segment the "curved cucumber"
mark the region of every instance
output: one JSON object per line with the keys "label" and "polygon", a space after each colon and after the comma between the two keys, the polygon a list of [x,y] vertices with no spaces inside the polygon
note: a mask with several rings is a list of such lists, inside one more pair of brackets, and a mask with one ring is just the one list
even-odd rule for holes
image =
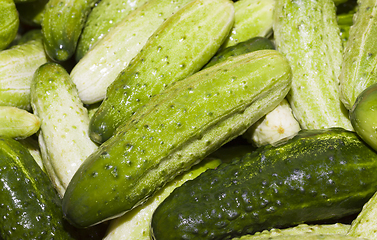
{"label": "curved cucumber", "polygon": [[199,70],[213,57],[228,34],[233,22],[234,16],[233,3],[228,0],[194,0],[182,8],[164,22],[148,41],[141,51],[119,75],[107,89],[106,98],[92,118],[90,124],[90,136],[93,141],[101,143],[110,138],[118,126],[132,117],[138,109],[149,101],[154,95],[158,94],[173,82],[183,79]]}
{"label": "curved cucumber", "polygon": [[19,25],[19,17],[18,12],[16,8],[16,6],[13,0],[0,0],[0,24],[1,22],[0,29],[0,50],[2,50],[6,48],[15,38],[16,37]]}
{"label": "curved cucumber", "polygon": [[83,227],[92,225],[112,218],[126,212],[143,203],[160,188],[180,173],[186,170],[225,143],[241,134],[252,124],[277,105],[285,96],[289,89],[291,81],[291,71],[287,60],[278,52],[274,50],[261,50],[233,58],[197,73],[181,81],[176,82],[154,98],[129,120],[120,127],[116,134],[100,146],[98,150],[86,159],[72,179],[63,198],[63,208],[66,218],[76,225]]}
{"label": "curved cucumber", "polygon": [[318,130],[304,130],[291,139],[282,141],[277,146],[267,145],[243,156],[230,163],[224,163],[215,170],[209,170],[173,191],[155,211],[151,223],[154,239],[223,239],[250,234],[273,228],[282,228],[304,223],[334,219],[358,213],[364,205],[377,190],[377,174],[376,152],[361,140],[355,132],[345,130],[341,128],[330,128]]}
{"label": "curved cucumber", "polygon": [[88,16],[88,17],[83,28],[83,32],[80,36],[76,51],[75,56],[77,62],[91,49],[93,45],[105,36],[110,30],[113,27],[120,22],[129,14],[133,11],[147,2],[147,0],[135,0],[131,1],[127,0],[119,0],[115,1],[111,0],[101,0],[92,10]]}
{"label": "curved cucumber", "polygon": [[293,75],[291,90],[287,97],[295,116],[303,129],[316,129],[332,127],[341,127],[352,131],[352,126],[348,117],[348,112],[343,105],[339,98],[340,89],[338,79],[342,63],[342,44],[339,33],[339,28],[336,21],[336,17],[335,6],[332,0],[323,0],[313,1],[299,0],[295,1],[287,0],[276,0],[274,16],[274,36],[277,49],[285,55],[291,64]]}

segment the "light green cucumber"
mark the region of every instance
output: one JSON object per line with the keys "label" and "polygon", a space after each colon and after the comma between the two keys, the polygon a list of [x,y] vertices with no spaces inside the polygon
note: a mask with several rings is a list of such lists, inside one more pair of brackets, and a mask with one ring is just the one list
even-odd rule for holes
{"label": "light green cucumber", "polygon": [[0,0],[0,50],[2,50],[6,48],[15,38],[16,37],[19,25],[19,17],[18,12],[16,8],[16,6],[13,0]]}
{"label": "light green cucumber", "polygon": [[299,122],[302,129],[319,129],[331,127],[341,127],[352,131],[352,126],[348,117],[348,112],[343,105],[339,98],[339,76],[342,63],[342,44],[339,33],[339,28],[336,21],[336,17],[335,6],[332,0],[323,0],[313,1],[299,0],[295,1],[287,0],[276,0],[274,16],[274,37],[277,49],[285,55],[291,64],[293,75],[291,90],[287,97],[295,117]]}
{"label": "light green cucumber", "polygon": [[240,135],[252,124],[279,104],[288,92],[291,84],[291,69],[285,57],[275,50],[260,50],[228,59],[223,62],[198,72],[183,80],[176,82],[155,97],[118,129],[116,134],[100,146],[98,150],[88,157],[78,170],[69,184],[63,199],[63,210],[66,218],[75,226],[86,227],[119,216],[142,204],[159,189],[176,176],[199,162],[222,145]]}
{"label": "light green cucumber", "polygon": [[310,240],[369,240],[365,238],[358,238],[350,236],[348,236],[344,234],[326,234],[306,233],[302,233],[304,234],[284,235],[280,235],[271,237],[265,236],[267,237],[260,237],[256,238],[253,236],[245,236],[238,239],[240,240],[303,240],[301,239]]}
{"label": "light green cucumber", "polygon": [[226,0],[194,0],[178,11],[164,22],[158,30],[153,34],[140,52],[118,76],[112,84],[108,87],[105,99],[98,110],[91,119],[90,126],[90,136],[94,141],[101,143],[111,137],[118,126],[126,121],[155,95],[162,91],[173,82],[183,79],[201,69],[215,54],[227,36],[233,24],[234,16],[233,2]]}
{"label": "light green cucumber", "polygon": [[32,135],[38,131],[40,127],[41,123],[39,118],[35,115],[25,110],[16,107],[8,106],[0,106],[0,136],[12,138],[17,138],[19,139],[28,137]]}
{"label": "light green cucumber", "polygon": [[113,220],[109,223],[109,227],[106,235],[102,240],[115,240],[119,239],[126,240],[151,240],[150,231],[150,222],[154,211],[161,202],[176,188],[180,186],[187,181],[193,179],[208,169],[215,169],[221,162],[222,160],[207,158],[188,171],[180,175],[175,178],[161,189],[151,198],[144,204],[132,210],[123,216]]}
{"label": "light green cucumber", "polygon": [[230,34],[221,48],[226,48],[247,40],[254,37],[268,37],[272,33],[273,17],[273,11],[275,3],[275,0],[240,0],[234,3],[235,13],[235,22]]}
{"label": "light green cucumber", "polygon": [[86,19],[92,8],[98,0],[50,0],[43,11],[43,17],[41,25],[44,38],[44,44],[47,55],[56,61],[62,62],[67,60],[74,55],[79,37],[85,24]]}
{"label": "light green cucumber", "polygon": [[81,59],[92,46],[107,34],[112,27],[113,27],[134,10],[147,2],[147,0],[116,0],[118,1],[110,0],[102,0],[94,7],[88,16],[87,20],[84,25],[82,34],[80,36],[79,40],[75,54],[75,58],[77,62]]}
{"label": "light green cucumber", "polygon": [[148,39],[158,28],[164,21],[182,7],[193,0],[179,0],[175,1],[167,0],[150,0],[150,1],[130,14],[112,29],[80,60],[72,70],[71,75],[73,81],[76,85],[78,89],[79,95],[84,104],[89,104],[98,102],[104,99],[107,87],[114,81],[122,70],[127,67],[129,63],[139,52],[146,43]]}
{"label": "light green cucumber", "polygon": [[377,36],[377,1],[366,0],[364,1],[358,1],[358,10],[355,14],[354,18],[354,22],[349,31],[349,38],[344,50],[344,59],[340,79],[340,97],[346,108],[351,109],[356,100],[357,96],[365,89],[377,81],[377,77],[375,69],[377,62],[377,49],[375,41],[375,36]]}
{"label": "light green cucumber", "polygon": [[77,91],[68,74],[62,66],[56,63],[46,63],[37,69],[33,78],[31,86],[31,102],[34,113],[40,118],[42,122],[38,140],[40,145],[44,166],[60,196],[62,197],[69,182],[75,172],[88,155],[97,149],[97,145],[91,141],[88,135],[88,128],[89,120],[87,111],[78,96]]}
{"label": "light green cucumber", "polygon": [[30,110],[30,86],[34,72],[41,65],[47,62],[48,60],[43,48],[42,39],[30,41],[24,44],[16,45],[9,49],[4,50],[0,52],[0,105],[5,106],[14,106],[23,109]]}

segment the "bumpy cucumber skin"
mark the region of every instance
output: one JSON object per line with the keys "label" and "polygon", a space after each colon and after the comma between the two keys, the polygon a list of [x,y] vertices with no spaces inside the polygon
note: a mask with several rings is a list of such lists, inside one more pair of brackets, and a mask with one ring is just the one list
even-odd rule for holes
{"label": "bumpy cucumber skin", "polygon": [[0,166],[1,172],[0,191],[1,200],[0,215],[2,216],[0,222],[0,235],[4,239],[74,239],[65,231],[63,215],[61,208],[61,199],[59,198],[48,177],[41,169],[30,154],[28,150],[15,140],[8,138],[0,137]]}
{"label": "bumpy cucumber skin", "polygon": [[376,192],[376,152],[358,138],[357,133],[338,128],[319,130],[304,130],[289,140],[285,140],[275,147],[271,145],[260,148],[229,164],[222,164],[215,170],[209,170],[197,178],[184,184],[173,192],[156,210],[152,219],[152,229],[155,239],[226,239],[273,228],[281,228],[307,222],[339,218],[359,212],[364,204]]}
{"label": "bumpy cucumber skin", "polygon": [[9,49],[4,50],[0,52],[0,105],[7,106],[12,106],[27,110],[31,110],[30,99],[30,86],[35,70],[41,65],[47,62],[48,60],[43,47],[42,39],[36,39],[20,45],[16,45]]}
{"label": "bumpy cucumber skin", "polygon": [[176,13],[165,21],[149,40],[141,51],[119,75],[112,84],[108,87],[106,97],[98,110],[91,119],[90,126],[90,137],[94,142],[102,143],[111,137],[118,126],[132,117],[138,109],[149,101],[154,95],[158,94],[173,82],[183,79],[201,69],[215,54],[227,36],[233,24],[234,16],[233,2],[226,0],[206,0],[194,0],[182,8]]}
{"label": "bumpy cucumber skin", "polygon": [[0,24],[1,22],[0,31],[0,50],[2,50],[6,48],[15,38],[16,37],[19,25],[19,17],[15,4],[13,0],[0,0]]}
{"label": "bumpy cucumber skin", "polygon": [[137,8],[143,5],[148,0],[132,0],[134,1],[124,0],[117,1],[109,0],[103,0],[96,4],[88,16],[87,20],[84,25],[82,34],[80,36],[79,40],[75,54],[75,58],[77,62],[85,55],[87,51],[91,49],[93,45],[106,35],[110,29],[118,23],[130,13]]}
{"label": "bumpy cucumber skin", "polygon": [[68,184],[75,172],[84,160],[93,152],[97,149],[97,145],[90,140],[88,132],[89,120],[87,109],[83,105],[78,96],[77,90],[68,73],[60,64],[50,62],[42,65],[35,72],[31,85],[31,103],[34,114],[38,116],[42,122],[39,137],[39,142],[45,167],[58,192],[62,197]]}
{"label": "bumpy cucumber skin", "polygon": [[357,96],[365,89],[371,85],[377,82],[376,79],[375,67],[377,63],[377,51],[375,39],[377,35],[377,5],[376,1],[367,0],[363,1],[358,1],[358,9],[354,17],[354,22],[349,31],[349,38],[344,50],[344,59],[341,74],[339,78],[340,80],[340,97],[346,108],[351,109],[356,100]]}
{"label": "bumpy cucumber skin", "polygon": [[206,68],[215,65],[215,64],[223,61],[230,57],[239,55],[254,51],[266,49],[275,49],[275,47],[272,41],[267,38],[263,37],[255,37],[242,42],[240,42],[232,46],[226,48],[216,53],[214,57],[210,58],[212,59],[202,68]]}
{"label": "bumpy cucumber skin", "polygon": [[158,95],[128,121],[120,127],[116,134],[100,146],[98,150],[86,159],[72,179],[63,198],[63,210],[67,219],[77,226],[84,226],[92,225],[126,212],[141,204],[167,182],[180,173],[186,170],[225,143],[240,135],[252,124],[279,104],[288,92],[291,81],[291,71],[287,60],[278,52],[274,50],[261,50],[233,58],[199,72],[184,80],[177,82]]}
{"label": "bumpy cucumber skin", "polygon": [[341,127],[352,131],[352,126],[348,117],[348,112],[343,105],[339,98],[340,91],[339,86],[339,76],[342,63],[342,44],[339,33],[339,29],[336,20],[335,4],[330,0],[309,1],[301,0],[295,1],[287,0],[278,0],[275,5],[274,20],[274,35],[276,48],[285,55],[291,64],[293,73],[292,86],[291,90],[287,97],[295,116],[303,129],[318,129],[332,127]]}
{"label": "bumpy cucumber skin", "polygon": [[56,61],[62,62],[68,60],[75,52],[78,40],[87,17],[97,0],[50,0],[46,6],[43,13],[42,30],[44,37],[44,44],[47,55]]}

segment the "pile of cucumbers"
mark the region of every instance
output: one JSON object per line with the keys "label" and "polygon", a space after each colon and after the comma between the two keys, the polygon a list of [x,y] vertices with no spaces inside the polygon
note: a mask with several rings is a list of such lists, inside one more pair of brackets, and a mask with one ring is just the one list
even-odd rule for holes
{"label": "pile of cucumbers", "polygon": [[[153,239],[158,240],[181,239],[377,239],[377,192],[377,71],[377,46],[374,39],[377,33],[377,0],[170,0],[0,0],[0,156],[0,239]],[[253,134],[263,119],[265,126],[259,129],[258,141],[266,144],[253,143]]]}

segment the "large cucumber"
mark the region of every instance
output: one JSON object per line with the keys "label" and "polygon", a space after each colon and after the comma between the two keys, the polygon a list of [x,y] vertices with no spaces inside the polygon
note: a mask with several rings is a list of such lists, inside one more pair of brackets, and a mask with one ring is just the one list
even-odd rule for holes
{"label": "large cucumber", "polygon": [[149,38],[165,20],[182,7],[193,0],[150,0],[148,3],[135,10],[108,32],[77,64],[72,70],[71,75],[73,81],[76,85],[78,89],[80,97],[85,104],[89,104],[101,101],[105,97],[107,87],[116,79],[118,75],[129,63],[137,54],[145,44]]}
{"label": "large cucumber", "polygon": [[291,82],[291,70],[287,61],[277,50],[261,50],[229,59],[212,67],[208,68],[172,85],[155,97],[128,121],[122,125],[114,136],[101,145],[97,151],[87,158],[78,170],[69,184],[63,199],[63,209],[66,217],[75,225],[83,227],[89,226],[124,213],[143,203],[160,188],[178,174],[188,169],[223,144],[241,134],[252,124],[280,103],[289,90]]}
{"label": "large cucumber", "polygon": [[38,68],[35,73],[31,85],[31,102],[34,113],[41,119],[41,130],[39,134],[39,142],[43,159],[44,166],[60,195],[63,196],[66,188],[73,175],[84,160],[93,152],[97,149],[97,145],[90,140],[88,132],[89,120],[87,110],[83,105],[78,96],[77,90],[69,75],[63,67],[56,63],[46,63]]}
{"label": "large cucumber", "polygon": [[358,1],[359,6],[354,18],[354,22],[349,31],[349,38],[344,50],[344,59],[340,79],[340,85],[341,89],[340,93],[341,99],[345,106],[349,109],[351,109],[356,100],[357,96],[365,89],[374,83],[376,83],[376,74],[375,67],[377,63],[377,49],[375,45],[375,37],[377,34],[377,1],[365,0],[363,1]]}
{"label": "large cucumber", "polygon": [[1,22],[0,29],[0,50],[2,50],[6,48],[15,38],[16,37],[19,25],[19,16],[17,11],[16,6],[13,0],[0,0],[0,24]]}
{"label": "large cucumber", "polygon": [[157,208],[152,218],[152,231],[156,240],[183,239],[227,239],[274,228],[282,228],[315,221],[334,220],[360,212],[363,206],[377,190],[377,177],[375,173],[377,169],[376,152],[360,139],[356,133],[339,128],[330,128],[317,130],[304,130],[291,139],[282,141],[276,146],[269,145],[262,147],[230,163],[224,163],[215,170],[208,170],[195,179],[174,190]]}
{"label": "large cucumber", "polygon": [[141,51],[119,75],[116,79],[108,88],[105,99],[98,110],[91,119],[90,126],[90,137],[95,141],[101,143],[110,138],[118,126],[129,119],[138,109],[149,101],[152,97],[160,92],[173,82],[183,79],[201,69],[215,54],[228,34],[233,24],[234,14],[233,3],[228,0],[194,0],[167,19],[148,41]]}
{"label": "large cucumber", "polygon": [[75,56],[76,61],[79,61],[93,45],[105,36],[110,30],[113,27],[120,22],[129,14],[133,11],[147,2],[147,0],[135,0],[131,1],[127,0],[101,0],[92,10],[88,16],[87,20],[84,25],[82,34],[80,36],[76,51]]}
{"label": "large cucumber", "polygon": [[293,75],[291,90],[287,97],[295,116],[303,129],[315,129],[331,127],[341,127],[351,130],[352,126],[348,117],[348,112],[343,105],[339,98],[339,77],[342,61],[342,44],[339,33],[339,28],[336,21],[336,17],[335,6],[332,0],[321,0],[315,1],[299,0],[295,1],[287,0],[277,0],[275,5],[274,22],[274,36],[277,49],[285,55],[291,64]]}

